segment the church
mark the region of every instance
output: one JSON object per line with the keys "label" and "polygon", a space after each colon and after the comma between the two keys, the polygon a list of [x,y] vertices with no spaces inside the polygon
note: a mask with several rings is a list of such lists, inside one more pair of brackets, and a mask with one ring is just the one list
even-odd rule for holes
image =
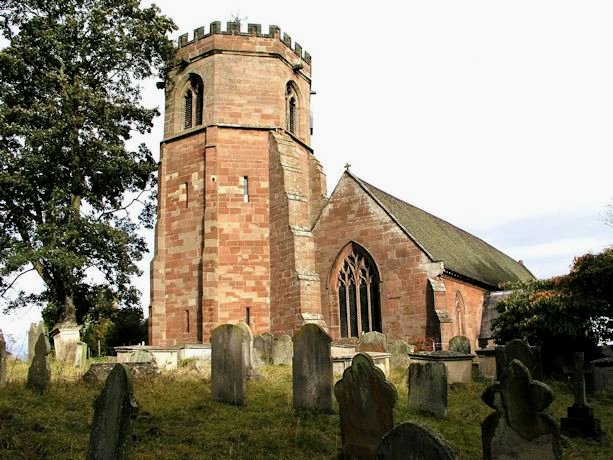
{"label": "church", "polygon": [[534,278],[527,268],[478,238],[379,189],[346,170],[328,197],[325,173],[310,144],[311,56],[275,25],[264,34],[259,24],[249,24],[246,33],[230,21],[224,31],[219,21],[180,37],[175,64],[165,84],[164,138],[161,142],[155,250],[151,266],[151,302],[149,314],[149,345],[158,346],[209,343],[212,330],[221,324],[247,322],[255,333],[292,334],[306,323],[318,323],[335,341],[354,340],[366,331],[379,331],[391,338],[413,343],[429,339],[440,345],[456,335],[466,335],[476,349],[487,299],[505,283]]}

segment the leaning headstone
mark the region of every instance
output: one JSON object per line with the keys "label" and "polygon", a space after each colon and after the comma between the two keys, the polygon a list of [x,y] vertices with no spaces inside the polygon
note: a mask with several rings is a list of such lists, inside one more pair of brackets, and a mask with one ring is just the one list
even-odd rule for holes
{"label": "leaning headstone", "polygon": [[291,366],[292,362],[293,350],[292,338],[288,335],[283,335],[273,341],[273,365],[280,365]]}
{"label": "leaning headstone", "polygon": [[362,334],[360,338],[358,345],[358,351],[363,352],[367,351],[374,352],[388,352],[388,348],[387,339],[386,335],[376,331],[373,331]]}
{"label": "leaning headstone", "polygon": [[460,353],[471,354],[471,348],[470,341],[467,337],[463,336],[455,336],[449,340],[449,351],[460,352]]}
{"label": "leaning headstone", "polygon": [[388,350],[391,355],[390,358],[390,367],[395,368],[407,369],[410,362],[409,353],[413,351],[413,347],[409,346],[405,341],[401,340],[395,340],[389,342],[388,346]]}
{"label": "leaning headstone", "polygon": [[335,384],[334,393],[339,405],[342,446],[342,453],[345,458],[373,458],[383,435],[392,429],[394,425],[393,416],[393,408],[397,400],[397,393],[395,387],[385,379],[383,372],[375,366],[371,357],[363,353],[359,353],[353,359],[351,366],[344,370],[342,379]]}
{"label": "leaning headstone", "polygon": [[131,441],[133,420],[138,412],[138,406],[134,397],[132,382],[129,369],[123,363],[117,363],[107,378],[104,388],[94,403],[94,413],[87,457],[88,460],[102,460],[123,459],[127,457]]}
{"label": "leaning headstone", "polygon": [[6,383],[6,366],[7,356],[6,343],[1,329],[0,331],[0,387]]}
{"label": "leaning headstone", "polygon": [[378,449],[376,459],[381,460],[455,460],[458,458],[445,440],[425,426],[416,423],[408,422],[403,422],[394,428],[384,436]]}
{"label": "leaning headstone", "polygon": [[606,433],[602,430],[599,419],[593,417],[593,410],[587,403],[585,387],[585,382],[583,366],[584,366],[584,352],[576,352],[574,355],[574,376],[573,380],[574,400],[574,404],[567,408],[567,417],[561,418],[561,433],[567,436],[592,438],[602,443],[606,437]]}
{"label": "leaning headstone", "polygon": [[45,334],[41,333],[36,343],[34,357],[28,371],[28,375],[26,387],[42,393],[46,392],[50,386],[51,373],[48,356],[51,350],[49,342]]}
{"label": "leaning headstone", "polygon": [[427,362],[425,363],[410,363],[408,370],[408,405],[409,409],[424,413],[430,414],[438,418],[444,418],[447,414],[447,404],[448,398],[447,387],[447,368],[443,362]]}
{"label": "leaning headstone", "polygon": [[31,323],[30,328],[28,332],[28,360],[30,361],[34,358],[35,352],[35,346],[38,339],[41,333],[46,333],[44,323],[45,322],[41,321],[38,323]]}
{"label": "leaning headstone", "polygon": [[240,322],[236,325],[242,330],[243,334],[243,349],[245,370],[247,379],[261,378],[261,374],[257,370],[255,366],[254,349],[253,347],[254,337],[250,327],[244,322]]}
{"label": "leaning headstone", "polygon": [[506,370],[513,359],[517,359],[523,363],[528,369],[533,379],[542,380],[542,368],[540,347],[530,346],[524,341],[520,339],[514,339],[501,346],[496,346],[495,350],[496,364],[496,370],[497,380],[500,381],[502,377],[502,373]]}
{"label": "leaning headstone", "polygon": [[503,374],[500,382],[487,387],[482,396],[482,400],[496,411],[488,416],[482,423],[482,443],[484,460],[497,459],[534,459],[545,460],[561,458],[560,437],[558,426],[550,416],[542,413],[553,401],[554,395],[551,389],[543,383],[532,379],[528,369],[519,359],[514,359]]}
{"label": "leaning headstone", "polygon": [[243,332],[239,326],[227,324],[219,326],[212,331],[211,342],[211,372],[212,400],[238,405],[245,405],[246,393],[246,377],[243,347]]}
{"label": "leaning headstone", "polygon": [[312,323],[303,326],[294,337],[292,370],[293,368],[293,409],[302,409],[325,412],[332,412],[333,368],[331,354],[331,337],[325,333],[321,327]]}
{"label": "leaning headstone", "polygon": [[272,364],[273,348],[273,338],[272,334],[268,333],[264,333],[254,337],[254,344],[253,344],[256,360],[260,364]]}

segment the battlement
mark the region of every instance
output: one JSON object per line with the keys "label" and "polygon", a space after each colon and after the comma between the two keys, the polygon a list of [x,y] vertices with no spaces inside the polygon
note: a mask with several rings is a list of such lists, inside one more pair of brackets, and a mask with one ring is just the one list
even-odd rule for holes
{"label": "battlement", "polygon": [[222,23],[219,21],[210,22],[209,32],[205,34],[205,26],[195,29],[191,40],[189,40],[189,35],[186,33],[178,37],[178,47],[181,48],[214,34],[229,35],[252,36],[270,38],[277,38],[307,64],[311,65],[311,56],[308,52],[304,51],[299,43],[295,42],[292,49],[292,38],[286,33],[281,34],[281,29],[275,25],[269,25],[269,34],[263,34],[261,24],[247,24],[247,32],[240,31],[240,23],[233,21],[226,22],[226,30],[222,30]]}

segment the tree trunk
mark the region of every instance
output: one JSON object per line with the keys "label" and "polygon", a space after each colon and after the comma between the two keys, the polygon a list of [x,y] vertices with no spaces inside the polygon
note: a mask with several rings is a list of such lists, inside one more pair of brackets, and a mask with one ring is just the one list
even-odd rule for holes
{"label": "tree trunk", "polygon": [[76,317],[76,309],[73,298],[72,294],[66,294],[64,304],[64,309],[60,317],[60,322],[63,323],[77,324]]}

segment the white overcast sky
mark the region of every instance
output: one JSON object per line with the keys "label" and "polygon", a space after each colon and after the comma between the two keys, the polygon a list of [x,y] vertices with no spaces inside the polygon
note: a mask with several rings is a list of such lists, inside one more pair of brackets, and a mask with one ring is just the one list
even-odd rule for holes
{"label": "white overcast sky", "polygon": [[[568,273],[573,257],[589,252],[597,252],[613,243],[613,227],[605,224],[604,216],[613,196],[613,1],[426,1],[328,2],[157,0],[162,12],[174,19],[179,28],[174,37],[204,25],[207,33],[211,21],[227,21],[237,15],[249,23],[260,23],[266,32],[270,23],[279,26],[312,55],[312,108],[314,123],[312,146],[327,175],[328,193],[332,191],[348,161],[357,177],[472,233],[524,263],[539,278]],[[30,322],[40,316],[34,309],[1,318],[0,327],[18,343]],[[149,301],[148,255],[141,265],[145,273],[136,283],[143,293],[145,312]],[[163,93],[148,84],[145,103],[163,107]],[[146,141],[157,155],[162,134],[161,118]]]}

